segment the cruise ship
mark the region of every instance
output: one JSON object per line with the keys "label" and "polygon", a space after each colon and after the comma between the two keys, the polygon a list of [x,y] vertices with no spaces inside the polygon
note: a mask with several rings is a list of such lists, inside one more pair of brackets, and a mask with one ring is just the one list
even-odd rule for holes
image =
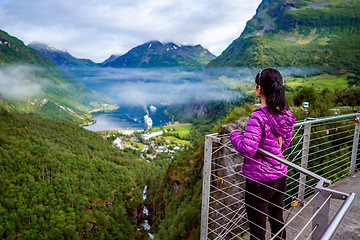
{"label": "cruise ship", "polygon": [[153,121],[152,120],[149,116],[150,115],[145,115],[144,117],[144,121],[147,128],[148,129],[152,128]]}

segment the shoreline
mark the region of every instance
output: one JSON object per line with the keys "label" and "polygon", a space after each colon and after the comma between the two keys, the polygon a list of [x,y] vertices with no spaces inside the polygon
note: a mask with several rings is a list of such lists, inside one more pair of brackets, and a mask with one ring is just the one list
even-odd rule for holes
{"label": "shoreline", "polygon": [[[122,130],[127,130],[140,131],[138,130],[144,131],[144,129],[132,128],[118,128],[120,129],[106,130],[97,130],[92,132],[108,132],[117,131],[115,132]],[[178,123],[174,124],[162,126],[158,126],[153,128],[167,127],[171,127],[184,126],[189,126],[193,124],[190,123]]]}
{"label": "shoreline", "polygon": [[169,113],[168,109],[165,109],[163,112],[169,119],[170,122],[174,122],[174,115],[173,115],[170,113]]}
{"label": "shoreline", "polygon": [[108,105],[111,107],[108,109],[101,109],[99,108],[92,110],[89,111],[89,114],[91,114],[90,120],[93,122],[89,122],[81,124],[79,125],[82,127],[90,126],[95,124],[96,122],[96,120],[93,120],[93,113],[98,113],[112,111],[119,109],[120,107],[116,105]]}
{"label": "shoreline", "polygon": [[[93,110],[88,113],[91,114],[91,120],[86,123],[84,123],[80,126],[94,132],[113,131],[123,130],[127,130],[131,129],[136,131],[141,130],[146,128],[146,125],[142,126],[140,123],[143,121],[139,121],[139,115],[135,120],[127,115],[126,116],[138,123],[133,124],[131,123],[127,124],[122,124],[116,125],[111,122],[107,123],[102,120],[98,119],[100,122],[96,120],[98,116],[110,114],[114,111],[122,107],[117,106],[110,106],[113,108],[102,109],[104,108],[98,108]],[[158,127],[165,127],[173,125],[179,123],[171,121],[172,115],[168,113],[166,109],[162,111],[157,113],[155,117],[156,126],[153,126],[153,128]],[[131,105],[125,109],[125,115],[130,108],[131,110]],[[141,110],[135,108],[135,113]],[[160,114],[162,117],[159,118]],[[114,123],[117,120],[115,119]],[[150,117],[153,118],[153,116]],[[103,124],[106,123],[106,125]]]}
{"label": "shoreline", "polygon": [[106,109],[97,108],[93,110],[90,110],[89,112],[90,114],[94,113],[103,112],[112,111],[120,108],[119,106],[115,105],[110,105],[109,104],[110,108]]}

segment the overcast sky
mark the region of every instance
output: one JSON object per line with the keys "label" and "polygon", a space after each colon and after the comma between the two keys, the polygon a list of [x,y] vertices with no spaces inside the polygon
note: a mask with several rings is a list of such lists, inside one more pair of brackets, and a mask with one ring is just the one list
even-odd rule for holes
{"label": "overcast sky", "polygon": [[164,43],[169,42],[185,45],[193,45],[200,44],[216,55],[220,55],[232,41],[239,37],[245,26],[247,21],[253,17],[261,0],[130,0],[0,0],[0,29],[20,39],[26,44],[33,42],[45,43],[53,47],[66,50],[74,56],[80,58],[87,58],[99,63],[105,60],[112,54],[124,54],[133,47],[152,40],[158,40]]}

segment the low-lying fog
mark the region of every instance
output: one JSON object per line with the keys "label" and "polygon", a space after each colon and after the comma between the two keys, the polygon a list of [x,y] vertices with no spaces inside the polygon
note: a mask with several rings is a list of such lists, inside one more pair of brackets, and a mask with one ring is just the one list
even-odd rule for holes
{"label": "low-lying fog", "polygon": [[102,93],[113,99],[118,105],[144,105],[166,103],[178,103],[180,104],[195,100],[202,101],[232,99],[237,95],[226,90],[230,87],[228,83],[216,80],[203,70],[194,70],[175,68],[121,68],[117,69],[113,68],[84,68],[82,69],[74,69],[70,72],[79,79],[83,81],[86,86]]}
{"label": "low-lying fog", "polygon": [[[80,68],[76,69],[72,69],[71,72],[74,76],[83,81],[86,86],[95,90],[103,93],[114,100],[118,105],[145,105],[165,103],[183,104],[195,100],[201,101],[222,100],[231,100],[237,97],[241,97],[241,93],[228,90],[238,81],[253,82],[255,76],[259,69],[243,68],[215,68],[208,70],[197,70],[186,68]],[[284,77],[295,74],[312,74],[317,71],[316,69],[302,68],[293,68],[279,69]],[[227,76],[226,80],[219,78],[219,76]]]}
{"label": "low-lying fog", "polygon": [[[230,100],[242,96],[240,92],[229,90],[239,81],[253,82],[256,74],[259,69],[243,68],[223,68],[219,69],[213,68],[209,70],[196,70],[188,68],[104,68],[97,67],[93,68],[73,68],[68,71],[82,82],[88,87],[102,93],[114,100],[115,104],[122,105],[148,106],[152,104],[182,104],[196,100],[205,102],[215,100]],[[24,65],[9,65],[0,67],[0,94],[5,97],[14,98],[21,100],[26,100],[31,97],[40,93],[49,81],[47,79],[38,77],[44,75],[39,73],[50,70]],[[306,68],[281,68],[280,71],[284,77],[295,74],[313,74],[317,70]]]}

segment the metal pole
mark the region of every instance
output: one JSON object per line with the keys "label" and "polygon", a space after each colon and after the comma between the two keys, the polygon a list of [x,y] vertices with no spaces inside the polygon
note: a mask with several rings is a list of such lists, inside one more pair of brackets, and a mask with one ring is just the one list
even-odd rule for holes
{"label": "metal pole", "polygon": [[312,119],[310,120],[306,120],[306,122],[302,122],[296,123],[295,122],[294,127],[299,127],[297,126],[305,125],[307,123],[312,123],[310,124],[316,123],[328,121],[333,120],[344,118],[346,118],[355,117],[359,115],[359,113],[355,113],[351,114],[347,114],[335,116],[323,118]]}
{"label": "metal pole", "polygon": [[208,229],[208,225],[209,203],[210,185],[211,175],[211,171],[212,149],[212,138],[211,136],[207,136],[206,135],[205,140],[204,160],[203,175],[202,198],[201,224],[201,234],[200,238],[201,240],[205,240],[207,239]]}
{"label": "metal pole", "polygon": [[355,119],[355,125],[354,138],[353,142],[352,155],[351,159],[350,166],[349,176],[351,176],[355,174],[356,163],[357,157],[358,145],[359,141],[359,137],[360,121],[360,116],[357,116]]}
{"label": "metal pole", "polygon": [[[303,142],[302,154],[301,167],[307,169],[308,159],[309,149],[310,141],[311,123],[305,123],[304,133]],[[304,200],[305,191],[306,175],[302,173],[300,173],[299,188],[299,190],[298,195],[299,199]]]}
{"label": "metal pole", "polygon": [[[312,172],[293,163],[279,157],[267,151],[260,148],[258,148],[258,152],[265,155],[266,156],[268,156],[280,162],[305,175],[315,179],[329,185],[331,184],[331,180],[324,178],[319,175]],[[239,154],[242,155],[244,157],[246,157],[246,155]],[[234,152],[237,150],[233,150]]]}
{"label": "metal pole", "polygon": [[326,201],[330,194],[326,191],[321,191],[321,189],[317,189],[316,188],[315,193],[320,192],[316,197],[313,202],[314,206],[313,207],[313,214],[314,214],[318,211],[317,215],[313,218],[312,224],[312,228],[314,231],[312,237],[313,240],[318,240],[327,227],[328,225],[330,201],[328,201],[324,204],[325,200]]}
{"label": "metal pole", "polygon": [[328,226],[324,233],[322,235],[320,239],[321,240],[327,240],[332,239],[336,231],[339,227],[341,223],[345,217],[347,213],[350,209],[356,197],[356,195],[355,193],[351,193],[347,198]]}

